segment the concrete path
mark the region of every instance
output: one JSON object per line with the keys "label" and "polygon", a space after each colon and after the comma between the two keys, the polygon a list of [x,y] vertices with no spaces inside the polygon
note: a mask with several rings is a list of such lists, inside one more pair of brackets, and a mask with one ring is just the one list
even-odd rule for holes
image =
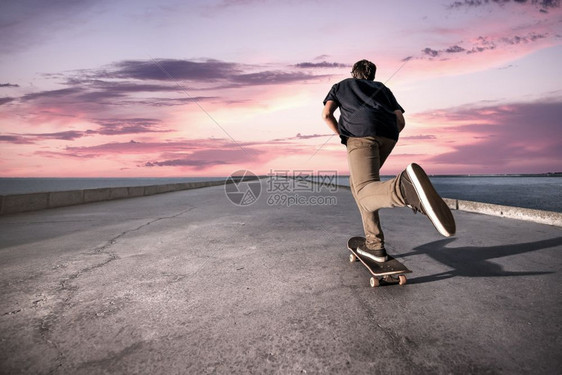
{"label": "concrete path", "polygon": [[[349,190],[320,193],[327,205],[282,205],[281,197],[268,191],[264,180],[262,195],[255,204],[242,207],[231,204],[221,186],[0,217],[0,374],[188,374],[223,373],[264,374],[334,373],[445,374],[453,373],[556,374],[562,373],[562,228],[456,211],[458,234],[454,239],[443,239],[424,216],[412,214],[409,209],[390,209],[381,211],[389,250],[413,270],[406,286],[369,287],[369,274],[362,265],[348,263],[347,238],[361,234],[359,217]],[[316,193],[302,193],[308,203]]]}

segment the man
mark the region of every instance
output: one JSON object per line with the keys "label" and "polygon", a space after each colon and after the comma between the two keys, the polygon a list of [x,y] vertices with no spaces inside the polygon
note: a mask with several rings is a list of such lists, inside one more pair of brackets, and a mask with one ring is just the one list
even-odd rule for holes
{"label": "man", "polygon": [[[369,61],[361,60],[354,64],[351,77],[333,85],[324,102],[322,117],[327,124],[341,139],[346,146],[350,173],[350,187],[361,214],[366,241],[358,250],[359,254],[381,263],[387,260],[384,238],[379,219],[378,210],[382,208],[407,206],[426,215],[441,234],[448,237],[455,234],[455,221],[449,208],[435,190],[423,169],[415,163],[410,164],[406,169],[393,179],[384,182],[380,181],[379,171],[398,140],[398,135],[405,128],[404,110],[398,103],[391,91],[383,83],[375,81],[376,65]],[[339,122],[334,116],[334,111],[339,108],[340,112]]]}

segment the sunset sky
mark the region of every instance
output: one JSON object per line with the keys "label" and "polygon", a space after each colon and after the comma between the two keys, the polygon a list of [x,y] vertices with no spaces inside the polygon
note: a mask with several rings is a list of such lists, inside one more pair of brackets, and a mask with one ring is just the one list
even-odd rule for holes
{"label": "sunset sky", "polygon": [[135,1],[93,0],[68,1],[10,0],[0,2],[0,177],[157,177],[226,176],[241,168],[261,174],[282,170],[300,170],[348,172],[345,149],[321,119],[322,101],[333,84],[350,76],[352,63],[365,57],[378,65],[377,78],[391,89],[406,112],[406,130],[381,173],[396,174],[412,161],[420,164],[431,174],[534,173],[562,171],[562,12],[560,1],[414,0],[344,1],[197,0]]}

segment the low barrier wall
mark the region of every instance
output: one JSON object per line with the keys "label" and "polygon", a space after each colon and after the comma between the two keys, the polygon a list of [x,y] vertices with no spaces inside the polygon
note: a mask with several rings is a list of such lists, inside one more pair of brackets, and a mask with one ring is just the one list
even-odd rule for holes
{"label": "low barrier wall", "polygon": [[[448,198],[444,198],[445,201],[451,209],[502,217],[521,220],[562,227],[562,213],[517,207],[462,200]],[[351,187],[344,185],[333,185],[339,187],[349,190]]]}
{"label": "low barrier wall", "polygon": [[451,209],[452,209],[489,215],[521,220],[562,227],[562,213],[517,207],[469,201],[445,198],[444,199]]}
{"label": "low barrier wall", "polygon": [[[8,195],[0,196],[0,215],[13,214],[23,212],[75,205],[109,200],[147,196],[176,191],[221,185],[226,184],[224,180],[213,181],[191,182],[159,185],[91,189]],[[522,220],[562,227],[562,213],[477,202],[454,199],[443,198],[451,209]],[[338,185],[338,186],[349,190],[348,186]],[[230,178],[227,182],[233,182]]]}
{"label": "low barrier wall", "polygon": [[104,188],[64,191],[22,194],[8,195],[0,196],[0,215],[12,214],[16,213],[68,206],[110,200],[145,196],[183,190],[222,185],[226,183],[223,179],[216,181],[212,181],[192,182],[158,185]]}

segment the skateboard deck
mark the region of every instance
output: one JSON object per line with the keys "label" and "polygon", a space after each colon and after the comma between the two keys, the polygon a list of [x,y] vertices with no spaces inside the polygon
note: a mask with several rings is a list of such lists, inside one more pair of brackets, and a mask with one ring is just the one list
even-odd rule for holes
{"label": "skateboard deck", "polygon": [[358,247],[366,242],[364,237],[353,237],[348,240],[347,246],[351,253],[350,256],[350,262],[354,262],[359,261],[368,269],[372,276],[370,282],[371,287],[378,287],[382,282],[388,284],[397,284],[402,285],[406,284],[407,280],[404,274],[412,272],[403,264],[389,255],[387,262],[380,263],[366,257],[361,256],[357,251]]}

